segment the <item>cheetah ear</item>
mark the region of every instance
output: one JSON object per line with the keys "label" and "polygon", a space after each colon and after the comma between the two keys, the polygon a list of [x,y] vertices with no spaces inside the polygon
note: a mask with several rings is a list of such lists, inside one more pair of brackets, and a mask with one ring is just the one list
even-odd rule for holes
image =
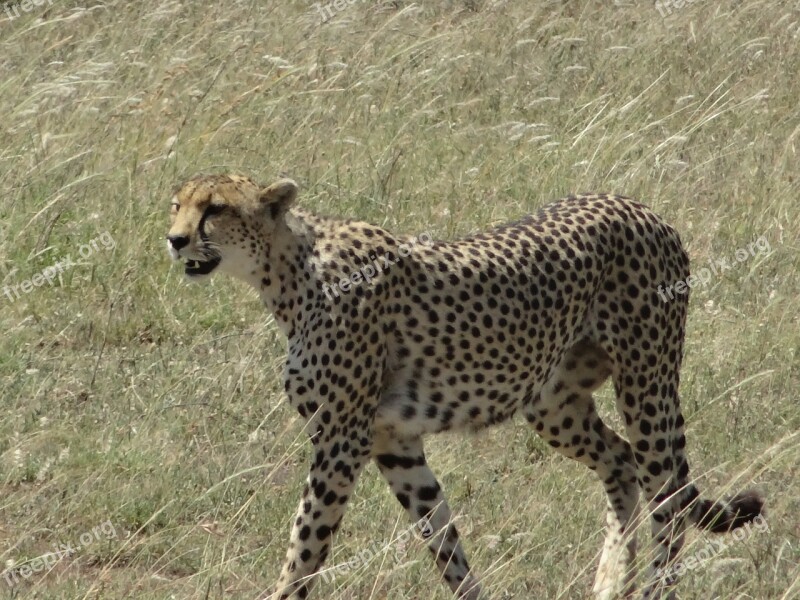
{"label": "cheetah ear", "polygon": [[273,218],[277,218],[280,214],[284,212],[289,208],[296,198],[298,191],[298,186],[295,181],[288,179],[281,179],[259,192],[259,200],[262,206],[270,209]]}

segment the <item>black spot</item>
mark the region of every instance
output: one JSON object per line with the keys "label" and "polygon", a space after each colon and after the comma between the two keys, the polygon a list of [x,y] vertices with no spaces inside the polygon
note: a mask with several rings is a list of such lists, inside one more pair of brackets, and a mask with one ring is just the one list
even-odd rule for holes
{"label": "black spot", "polygon": [[420,500],[425,501],[431,501],[435,500],[438,494],[440,489],[438,485],[433,486],[427,486],[421,487],[418,491],[418,496]]}
{"label": "black spot", "polygon": [[388,469],[400,468],[409,469],[424,463],[424,459],[419,460],[411,457],[405,457],[388,454],[380,454],[375,459],[384,467]]}

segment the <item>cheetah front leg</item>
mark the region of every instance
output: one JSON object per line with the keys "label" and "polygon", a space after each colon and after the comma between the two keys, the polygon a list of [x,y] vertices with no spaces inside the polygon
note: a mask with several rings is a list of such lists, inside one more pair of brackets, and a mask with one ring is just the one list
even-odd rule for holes
{"label": "cheetah front leg", "polygon": [[481,592],[480,584],[471,572],[455,526],[452,522],[452,515],[444,497],[441,487],[427,464],[421,437],[402,438],[385,431],[376,431],[373,449],[373,457],[381,473],[389,484],[394,494],[409,514],[412,520],[420,523],[421,532],[435,558],[437,566],[451,589],[460,600],[478,600]]}
{"label": "cheetah front leg", "polygon": [[[309,342],[308,331],[289,340],[289,349],[284,375],[284,386],[289,404],[307,421],[306,429],[310,436],[313,454],[308,479],[302,495],[293,525],[288,549],[279,580],[269,600],[304,599],[308,597],[316,576],[330,552],[331,545],[359,476],[371,454],[378,390],[376,382],[380,381],[383,347],[376,343],[364,344],[367,358],[361,362],[348,361],[334,370],[319,368],[330,360],[329,353],[345,347],[348,341],[337,336],[329,318]],[[308,347],[321,349],[318,355],[310,352]],[[363,338],[357,336],[356,341],[363,344]]]}
{"label": "cheetah front leg", "polygon": [[273,595],[272,600],[285,600],[291,598],[307,598],[315,578],[330,551],[333,536],[337,530],[345,511],[345,507],[369,454],[369,447],[365,448],[357,436],[350,436],[347,431],[335,437],[325,438],[325,430],[320,429],[312,441],[314,456],[307,482],[304,488],[292,529],[289,546],[280,577]]}

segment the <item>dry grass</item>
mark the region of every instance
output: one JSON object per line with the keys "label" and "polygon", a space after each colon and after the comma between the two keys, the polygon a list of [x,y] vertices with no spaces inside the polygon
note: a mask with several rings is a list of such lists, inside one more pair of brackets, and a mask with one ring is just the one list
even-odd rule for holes
{"label": "dry grass", "polygon": [[[452,0],[424,8],[403,0],[356,2],[322,25],[317,11],[305,2],[106,1],[78,8],[69,0],[56,0],[0,24],[0,285],[17,286],[68,254],[79,263],[14,301],[0,293],[0,393],[0,564],[17,566],[110,520],[118,536],[99,540],[12,588],[0,578],[0,598],[254,598],[276,579],[307,457],[299,420],[282,402],[279,375],[284,343],[251,292],[223,278],[205,287],[187,287],[164,253],[168,191],[180,177],[201,170],[238,169],[267,182],[283,172],[302,182],[305,207],[371,220],[394,230],[450,237],[521,215],[566,192],[593,190],[627,193],[651,205],[681,230],[695,264],[729,256],[764,235],[772,251],[721,274],[693,292],[683,386],[692,469],[703,490],[713,495],[757,483],[769,496],[769,531],[729,543],[681,583],[683,598],[800,598],[799,302],[798,133],[800,3],[759,0],[691,3],[664,20],[652,5]],[[600,546],[604,498],[591,474],[550,451],[519,422],[480,436],[446,436],[430,440],[429,455],[459,516],[470,558],[495,598],[585,598]],[[317,591],[320,598],[449,598],[416,541]],[[373,468],[367,469],[343,526],[332,561],[342,563],[366,547],[389,543],[407,523]],[[78,247],[107,232],[116,246],[77,260]],[[691,533],[689,555],[705,547],[706,537]]]}

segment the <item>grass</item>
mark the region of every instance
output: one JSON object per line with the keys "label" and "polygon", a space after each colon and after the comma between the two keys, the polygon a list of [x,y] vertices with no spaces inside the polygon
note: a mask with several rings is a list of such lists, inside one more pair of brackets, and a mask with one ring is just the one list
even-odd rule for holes
{"label": "grass", "polygon": [[[783,599],[800,598],[800,414],[796,398],[800,382],[798,164],[800,3],[759,0],[689,3],[665,19],[650,3],[448,1],[425,7],[402,0],[349,3],[324,24],[310,3],[233,0],[219,3],[108,0],[90,5],[56,0],[0,24],[0,286],[17,286],[69,255],[77,264],[27,293],[0,294],[0,566],[16,569],[110,521],[115,535],[101,535],[52,566],[10,586],[0,577],[0,598],[255,598],[276,580],[308,457],[299,418],[283,402],[279,378],[285,343],[251,291],[222,277],[203,287],[186,286],[164,251],[169,190],[180,178],[198,171],[241,170],[268,183],[283,172],[302,183],[302,204],[319,212],[359,217],[395,230],[449,238],[520,216],[565,193],[592,190],[636,195],[679,229],[695,265],[730,257],[764,235],[771,247],[693,290],[682,388],[691,464],[701,489],[714,496],[756,484],[768,496],[769,530],[733,540],[683,579],[682,598]],[[552,452],[521,422],[478,435],[446,435],[428,441],[429,456],[455,510],[472,563],[495,598],[585,599],[602,541],[604,494],[590,472]],[[391,548],[367,565],[319,586],[319,598],[449,598],[420,542],[392,545],[408,524],[374,468],[367,468],[342,527],[330,565],[346,562],[365,548]],[[80,247],[105,234],[115,242],[81,258]],[[686,556],[702,551],[710,538],[692,531]],[[604,412],[611,415],[611,391],[600,393]]]}

